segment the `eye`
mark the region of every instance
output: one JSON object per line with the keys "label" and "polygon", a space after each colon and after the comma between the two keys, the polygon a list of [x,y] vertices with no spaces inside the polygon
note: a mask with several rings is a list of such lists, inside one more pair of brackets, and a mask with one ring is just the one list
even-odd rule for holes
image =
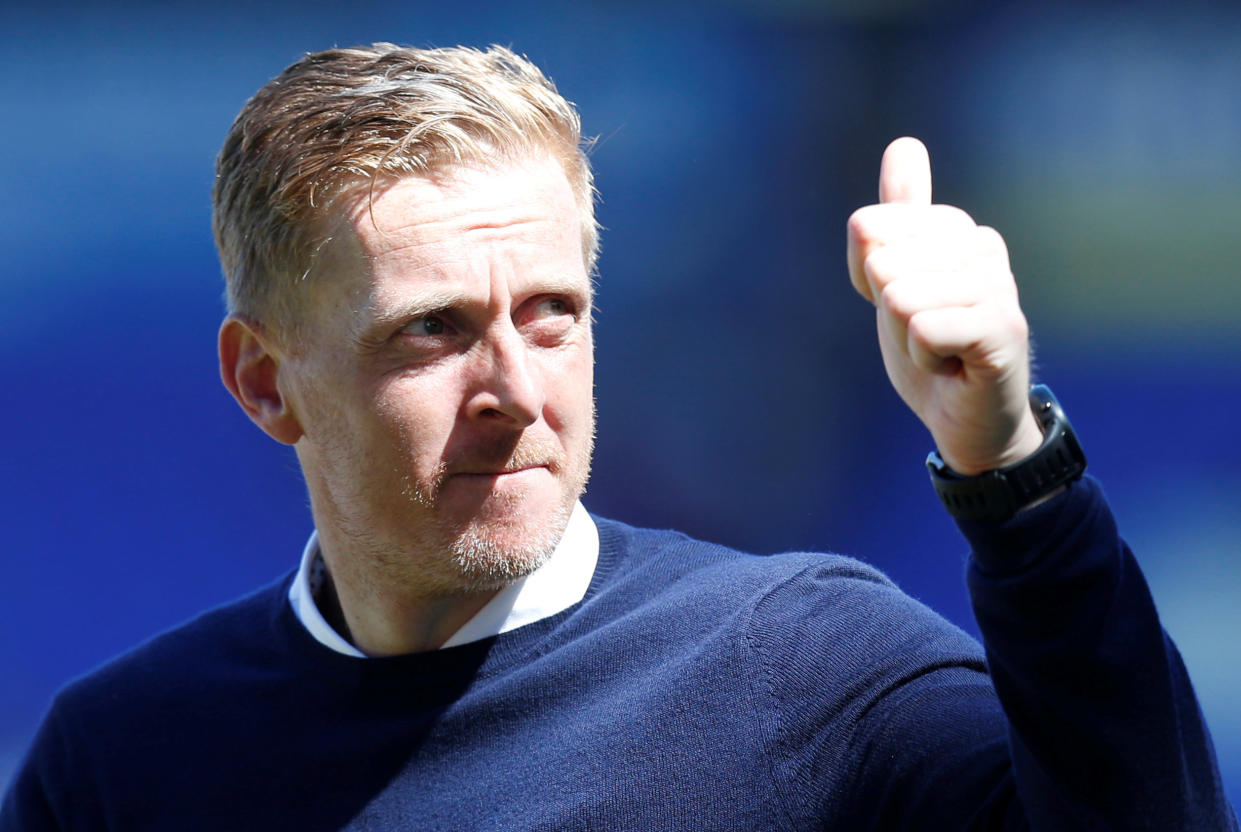
{"label": "eye", "polygon": [[571,314],[569,305],[563,298],[553,297],[547,297],[539,300],[532,309],[532,317],[535,319],[543,319]]}
{"label": "eye", "polygon": [[451,326],[443,315],[431,313],[417,317],[403,327],[402,332],[409,335],[420,336],[436,336],[451,333]]}
{"label": "eye", "polygon": [[576,312],[577,308],[572,298],[561,295],[547,295],[535,298],[525,306],[517,320],[518,325],[532,343],[550,346],[562,343],[576,331],[577,316]]}

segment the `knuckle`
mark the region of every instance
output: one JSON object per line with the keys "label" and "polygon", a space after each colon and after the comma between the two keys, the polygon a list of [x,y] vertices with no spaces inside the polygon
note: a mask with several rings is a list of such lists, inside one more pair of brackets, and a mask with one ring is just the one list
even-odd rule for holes
{"label": "knuckle", "polygon": [[885,247],[869,252],[863,262],[863,272],[864,278],[875,285],[877,289],[881,291],[896,279],[898,269],[897,258],[893,250]]}
{"label": "knuckle", "polygon": [[1027,341],[1029,336],[1029,326],[1027,318],[1017,304],[1004,303],[996,310],[993,306],[993,310],[987,317],[992,323],[992,331],[1004,340],[1011,343]]}
{"label": "knuckle", "polygon": [[1029,328],[1028,321],[1018,308],[1011,314],[1008,323],[1008,330],[1010,335],[1014,340],[1027,341],[1029,336]]}
{"label": "knuckle", "polygon": [[928,316],[915,312],[906,320],[906,326],[910,343],[924,349],[929,348],[931,334]]}
{"label": "knuckle", "polygon": [[876,206],[866,206],[853,211],[846,223],[847,236],[862,245],[866,245],[873,241],[874,237],[872,217],[873,213],[870,209]]}
{"label": "knuckle", "polygon": [[908,319],[917,311],[902,281],[893,281],[883,287],[880,298],[881,305],[893,315],[902,319]]}
{"label": "knuckle", "polygon": [[863,276],[851,274],[850,279],[851,285],[858,294],[868,301],[873,301],[869,285]]}
{"label": "knuckle", "polygon": [[1007,246],[1005,240],[998,230],[990,226],[978,226],[976,230],[976,235],[980,246],[985,250],[1007,254]]}
{"label": "knuckle", "polygon": [[930,207],[935,212],[939,221],[949,226],[959,228],[975,228],[975,221],[966,211],[954,205],[939,204]]}

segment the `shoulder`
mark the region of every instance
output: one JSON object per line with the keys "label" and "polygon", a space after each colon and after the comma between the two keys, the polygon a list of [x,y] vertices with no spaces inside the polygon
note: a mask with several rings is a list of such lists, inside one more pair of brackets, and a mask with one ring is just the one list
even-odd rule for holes
{"label": "shoulder", "polygon": [[[252,697],[247,707],[234,692],[257,681],[269,682],[280,677],[275,657],[288,643],[287,576],[247,596],[213,609],[152,638],[65,685],[57,694],[14,780],[12,798],[3,811],[38,813],[53,808],[65,814],[57,828],[96,828],[104,809],[98,802],[102,793],[121,794],[134,780],[136,770],[156,777],[158,769],[182,758],[177,749],[195,747],[229,735],[224,723],[249,710],[260,712]],[[73,784],[72,800],[66,799],[66,785]]]}
{"label": "shoulder", "polygon": [[[676,532],[640,529],[600,520],[601,557],[609,546],[618,548],[617,566],[598,596],[606,603],[609,593],[631,592],[627,602],[612,605],[645,642],[667,641],[683,645],[680,655],[702,655],[710,659],[709,686],[745,712],[758,734],[791,814],[806,818],[830,816],[834,808],[814,805],[818,800],[834,805],[851,773],[842,762],[864,752],[869,731],[885,732],[891,715],[908,708],[929,722],[940,717],[939,700],[968,697],[972,730],[994,713],[994,696],[978,642],[899,588],[879,570],[857,559],[832,553],[800,552],[757,555],[698,540]],[[978,731],[995,732],[989,721]],[[784,784],[803,784],[784,792]]]}
{"label": "shoulder", "polygon": [[976,642],[945,619],[905,593],[876,568],[857,559],[833,553],[799,552],[759,555],[696,539],[675,531],[643,529],[597,517],[600,534],[602,586],[612,592],[631,592],[634,605],[673,606],[733,617],[755,648],[776,658],[816,647],[820,656],[829,638],[833,657],[854,653],[861,661],[875,655],[889,654],[901,641],[974,659],[982,653]]}
{"label": "shoulder", "polygon": [[230,676],[246,667],[268,664],[277,644],[287,640],[281,618],[286,611],[290,574],[243,597],[211,609],[149,639],[68,683],[55,698],[52,712],[71,713],[86,718],[99,718],[103,711],[128,711],[140,706],[157,706],[159,701],[190,697],[207,687],[204,680]]}
{"label": "shoulder", "polygon": [[774,554],[749,553],[724,545],[702,541],[676,531],[639,528],[619,522],[595,517],[600,535],[601,565],[611,569],[610,582],[643,582],[658,586],[663,590],[682,589],[700,594],[729,594],[736,600],[749,599],[759,608],[764,600],[777,595],[786,601],[800,596],[813,596],[820,602],[833,598],[858,597],[872,594],[884,597],[903,594],[881,571],[858,559],[828,552],[789,552]]}
{"label": "shoulder", "polygon": [[892,582],[878,570],[862,561],[844,555],[822,552],[789,552],[777,554],[760,554],[745,552],[725,545],[699,540],[678,531],[641,528],[612,520],[595,517],[600,535],[601,554],[614,556],[624,570],[647,570],[669,580],[688,579],[705,586],[726,583],[735,586],[739,579],[746,588],[770,587],[795,579],[803,573],[812,573],[826,580],[857,581],[870,585],[892,587]]}

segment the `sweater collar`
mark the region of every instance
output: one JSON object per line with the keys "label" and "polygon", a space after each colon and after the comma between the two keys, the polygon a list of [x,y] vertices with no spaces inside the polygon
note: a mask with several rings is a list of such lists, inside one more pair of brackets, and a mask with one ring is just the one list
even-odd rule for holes
{"label": "sweater collar", "polygon": [[[579,500],[575,505],[564,533],[548,561],[535,571],[505,587],[443,644],[440,649],[462,645],[500,634],[551,616],[579,602],[585,595],[595,570],[599,554],[599,536],[595,523]],[[329,625],[314,601],[314,589],[326,576],[326,569],[319,551],[317,532],[312,531],[303,551],[299,569],[290,587],[288,596],[297,619],[319,643],[341,654],[361,658],[367,657]]]}

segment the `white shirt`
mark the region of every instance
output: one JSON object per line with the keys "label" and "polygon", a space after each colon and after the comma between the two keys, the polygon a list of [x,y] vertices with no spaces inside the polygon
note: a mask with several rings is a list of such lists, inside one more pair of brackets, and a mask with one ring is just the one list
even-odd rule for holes
{"label": "white shirt", "polygon": [[[574,507],[562,538],[546,563],[530,574],[505,587],[443,644],[442,648],[457,646],[500,634],[553,615],[580,601],[587,591],[597,563],[599,551],[598,531],[592,519],[579,501]],[[360,658],[367,656],[330,627],[315,603],[311,575],[324,568],[319,551],[317,532],[312,532],[303,552],[300,567],[289,590],[289,599],[296,616],[311,635],[323,645],[339,653]]]}

